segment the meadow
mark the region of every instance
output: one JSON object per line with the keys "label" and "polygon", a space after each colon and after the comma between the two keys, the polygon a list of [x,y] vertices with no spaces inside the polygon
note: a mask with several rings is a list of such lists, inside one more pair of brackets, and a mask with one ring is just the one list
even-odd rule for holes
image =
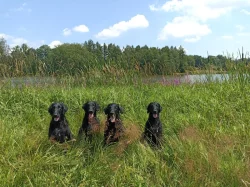
{"label": "meadow", "polygon": [[[137,186],[221,186],[250,186],[250,180],[250,98],[250,84],[248,76],[242,76],[238,79],[232,79],[220,83],[216,82],[210,82],[203,84],[194,84],[168,85],[159,83],[149,84],[144,84],[139,81],[130,81],[125,78],[119,82],[102,78],[94,84],[94,80],[90,78],[88,84],[80,84],[82,80],[74,81],[74,78],[61,80],[61,82],[42,86],[36,85],[24,85],[13,87],[8,83],[1,84],[0,97],[0,182],[2,186]],[[88,143],[83,140],[61,144],[50,143],[48,139],[48,129],[51,118],[48,112],[49,105],[55,101],[63,101],[69,109],[66,115],[73,133],[76,138],[83,116],[82,104],[89,100],[96,100],[102,108],[97,114],[103,126],[105,119],[103,110],[106,105],[112,102],[120,104],[126,112],[121,116],[126,129],[126,134],[123,140],[117,144],[104,148],[102,146],[103,133],[99,135],[92,143]],[[146,109],[148,104],[153,101],[158,101],[162,106],[163,110],[160,115],[161,120],[164,126],[164,144],[162,150],[155,150],[140,140],[141,134],[148,116]],[[101,84],[101,79],[106,82]]]}

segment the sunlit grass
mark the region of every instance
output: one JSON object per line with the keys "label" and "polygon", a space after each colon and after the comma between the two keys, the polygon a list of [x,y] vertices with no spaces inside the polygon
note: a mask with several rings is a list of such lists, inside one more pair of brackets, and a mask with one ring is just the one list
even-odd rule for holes
{"label": "sunlit grass", "polygon": [[[209,82],[205,84],[183,85],[173,86],[158,84],[147,85],[139,83],[134,84],[129,75],[122,85],[115,78],[108,81],[108,86],[94,82],[82,84],[74,79],[68,81],[45,86],[25,85],[17,87],[12,87],[7,83],[0,88],[0,181],[3,186],[246,186],[250,184],[250,141],[249,122],[250,124],[249,105],[250,85],[248,79],[243,77],[237,80],[218,83]],[[63,101],[69,109],[66,115],[75,138],[81,124],[83,116],[82,104],[89,100],[95,100],[100,104],[101,110],[98,114],[103,127],[105,119],[103,110],[106,105],[112,102],[119,103],[125,110],[122,119],[127,130],[126,137],[119,143],[106,148],[102,148],[102,133],[91,144],[84,141],[69,142],[62,145],[49,143],[47,136],[50,119],[48,111],[49,105],[55,101]],[[139,140],[147,118],[146,106],[153,101],[159,102],[163,108],[161,119],[164,126],[164,145],[162,150],[153,150]]]}

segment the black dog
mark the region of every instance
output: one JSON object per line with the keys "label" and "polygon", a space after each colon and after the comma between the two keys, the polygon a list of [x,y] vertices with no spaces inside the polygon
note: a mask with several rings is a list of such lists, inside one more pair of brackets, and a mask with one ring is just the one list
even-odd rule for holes
{"label": "black dog", "polygon": [[163,134],[162,125],[159,115],[162,110],[162,108],[160,104],[156,102],[152,102],[148,105],[147,109],[147,113],[149,113],[149,116],[145,126],[144,135],[144,139],[146,139],[148,143],[154,146],[158,146],[157,147],[161,146],[162,134]]}
{"label": "black dog", "polygon": [[107,115],[107,119],[105,124],[104,133],[104,145],[107,145],[114,142],[118,142],[121,137],[123,136],[124,132],[124,127],[120,118],[120,114],[123,113],[123,108],[117,104],[115,103],[110,103],[104,110],[105,114]]}
{"label": "black dog", "polygon": [[68,109],[67,106],[62,103],[52,103],[47,111],[51,114],[52,118],[50,123],[49,132],[48,136],[51,141],[57,141],[61,143],[65,142],[67,140],[72,140],[72,134],[70,130],[68,122],[65,116],[65,112],[66,113]]}
{"label": "black dog", "polygon": [[97,111],[101,110],[100,109],[100,107],[97,102],[93,101],[89,101],[89,102],[84,103],[82,107],[85,112],[85,114],[82,122],[82,126],[80,127],[78,135],[80,136],[84,133],[83,132],[85,133],[85,137],[89,139],[91,142],[93,134],[98,134],[100,131],[100,122],[96,115]]}

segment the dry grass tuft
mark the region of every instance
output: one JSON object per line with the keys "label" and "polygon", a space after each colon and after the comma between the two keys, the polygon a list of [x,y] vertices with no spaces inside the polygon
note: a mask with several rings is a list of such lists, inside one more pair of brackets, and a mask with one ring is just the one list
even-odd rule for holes
{"label": "dry grass tuft", "polygon": [[130,127],[125,128],[125,131],[124,136],[119,142],[116,149],[116,153],[119,155],[123,153],[128,146],[133,143],[140,139],[142,132],[139,128],[138,125],[132,124],[130,125],[128,126]]}
{"label": "dry grass tuft", "polygon": [[180,132],[179,135],[180,139],[184,141],[193,141],[197,142],[201,140],[202,140],[203,136],[202,132],[196,127],[192,126],[189,126],[187,127]]}

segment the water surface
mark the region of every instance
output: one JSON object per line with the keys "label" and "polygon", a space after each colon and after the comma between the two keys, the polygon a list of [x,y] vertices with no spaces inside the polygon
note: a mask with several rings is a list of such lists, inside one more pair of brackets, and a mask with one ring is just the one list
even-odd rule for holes
{"label": "water surface", "polygon": [[[199,75],[182,75],[162,76],[154,76],[146,77],[142,78],[142,81],[147,84],[154,83],[160,83],[164,85],[173,85],[186,84],[203,83],[211,81],[216,82],[221,82],[225,80],[228,80],[229,78],[228,74],[201,74]],[[60,78],[52,77],[19,77],[15,78],[0,78],[0,84],[2,84],[9,83],[12,87],[25,85],[26,86],[43,86],[59,84],[63,84],[64,83],[60,81]]]}

